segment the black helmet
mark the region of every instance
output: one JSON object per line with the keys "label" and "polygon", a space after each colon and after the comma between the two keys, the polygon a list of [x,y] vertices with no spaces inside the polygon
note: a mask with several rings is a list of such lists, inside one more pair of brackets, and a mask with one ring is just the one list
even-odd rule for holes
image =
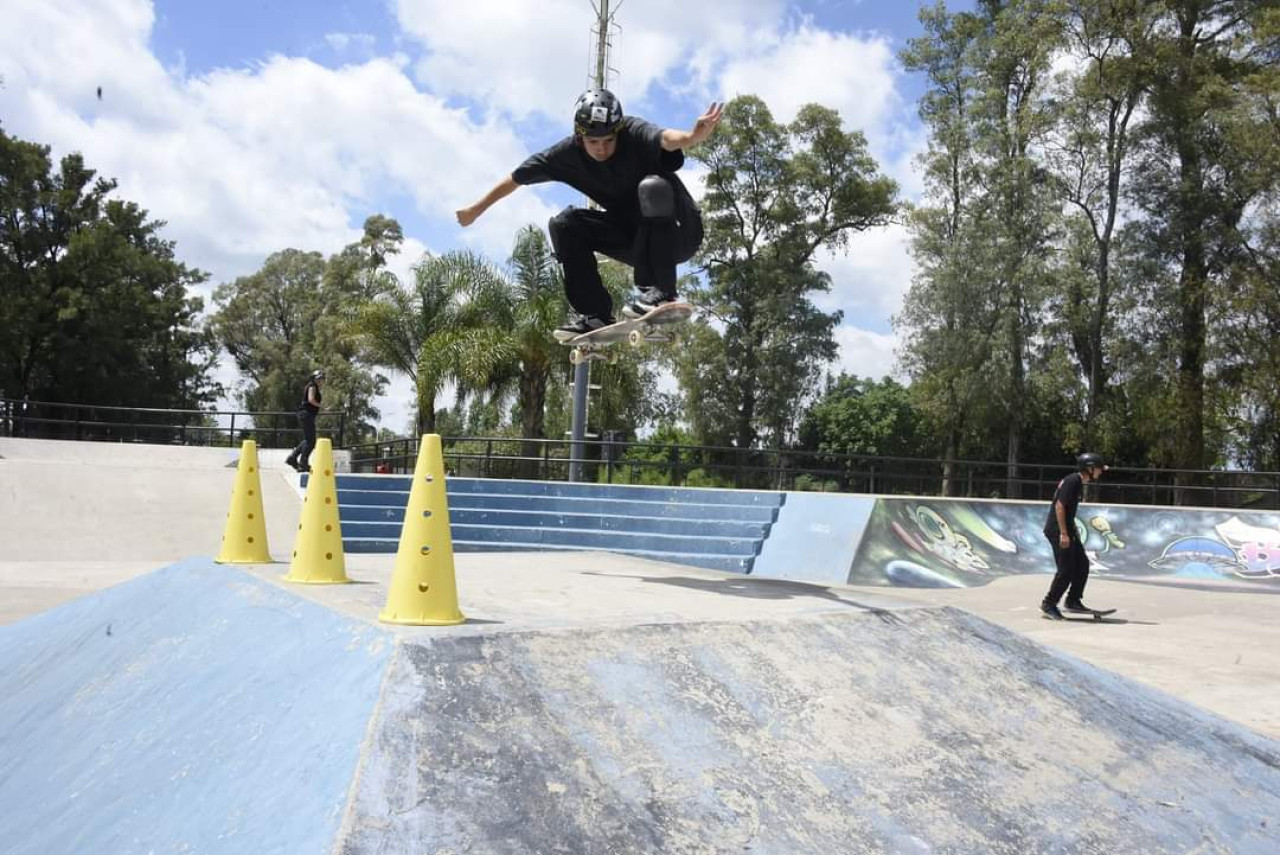
{"label": "black helmet", "polygon": [[317,369],[311,373],[311,380],[323,380],[325,377],[325,373],[323,369]]}
{"label": "black helmet", "polygon": [[574,130],[576,134],[589,137],[603,137],[617,133],[621,126],[623,118],[622,104],[613,93],[604,89],[591,89],[583,93],[576,102],[574,113]]}
{"label": "black helmet", "polygon": [[1108,468],[1102,455],[1089,452],[1091,453],[1083,453],[1078,456],[1076,461],[1078,470],[1083,471],[1093,467],[1102,467],[1104,470]]}

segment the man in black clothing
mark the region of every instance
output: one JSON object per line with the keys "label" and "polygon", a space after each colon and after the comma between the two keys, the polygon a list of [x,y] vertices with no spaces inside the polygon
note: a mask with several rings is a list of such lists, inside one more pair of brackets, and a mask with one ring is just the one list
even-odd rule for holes
{"label": "man in black clothing", "polygon": [[568,207],[550,220],[549,231],[553,249],[564,270],[566,296],[576,314],[554,333],[562,341],[614,322],[612,300],[601,281],[595,254],[600,253],[632,266],[639,297],[622,309],[626,317],[637,317],[676,298],[676,266],[692,257],[704,238],[701,217],[686,188],[675,173],[685,163],[683,150],[709,138],[720,120],[722,106],[713,103],[689,131],[663,129],[640,118],[624,116],[619,100],[606,89],[590,89],[575,104],[573,135],[530,157],[475,204],[457,211],[458,222],[466,228],[493,204],[523,185],[555,181],[567,184],[593,200],[602,210]]}
{"label": "man in black clothing", "polygon": [[1059,601],[1066,592],[1066,600],[1063,606],[1067,611],[1084,613],[1091,612],[1082,602],[1083,592],[1089,575],[1089,561],[1079,537],[1076,526],[1076,512],[1082,497],[1084,484],[1098,479],[1108,468],[1100,455],[1086,452],[1077,458],[1078,472],[1067,475],[1058,484],[1044,529],[1044,533],[1052,547],[1057,570],[1048,592],[1041,605],[1041,610],[1046,617],[1059,620],[1064,617],[1058,607]]}
{"label": "man in black clothing", "polygon": [[286,463],[299,472],[310,472],[309,457],[316,444],[316,417],[321,407],[322,396],[321,389],[325,375],[323,370],[314,370],[305,386],[303,399],[296,414],[303,434],[303,441],[287,456]]}

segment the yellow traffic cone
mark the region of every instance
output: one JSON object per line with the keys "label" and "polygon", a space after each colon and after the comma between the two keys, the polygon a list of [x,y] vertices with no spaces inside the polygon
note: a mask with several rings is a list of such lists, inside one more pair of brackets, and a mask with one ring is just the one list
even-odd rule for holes
{"label": "yellow traffic cone", "polygon": [[441,440],[438,434],[423,435],[404,519],[386,607],[379,615],[380,620],[387,623],[417,625],[451,625],[463,623],[465,619],[458,606],[455,571],[447,499]]}
{"label": "yellow traffic cone", "polygon": [[331,440],[326,438],[317,440],[316,447],[310,457],[310,473],[292,558],[286,581],[308,584],[340,584],[350,582],[345,573],[345,560],[342,542]]}
{"label": "yellow traffic cone", "polygon": [[256,446],[253,440],[243,441],[233,488],[230,507],[219,553],[216,559],[216,563],[271,563],[266,531]]}

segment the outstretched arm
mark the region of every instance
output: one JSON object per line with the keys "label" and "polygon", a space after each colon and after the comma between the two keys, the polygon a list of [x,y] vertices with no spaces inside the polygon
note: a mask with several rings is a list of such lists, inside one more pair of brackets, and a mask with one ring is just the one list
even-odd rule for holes
{"label": "outstretched arm", "polygon": [[696,122],[692,130],[688,131],[682,131],[671,129],[663,129],[661,144],[664,150],[671,151],[679,150],[691,147],[705,140],[712,134],[721,118],[722,104],[713,102],[708,109]]}
{"label": "outstretched arm", "polygon": [[490,190],[485,196],[475,203],[456,212],[457,220],[461,226],[466,227],[470,225],[492,205],[515,191],[519,186],[511,176],[507,176]]}

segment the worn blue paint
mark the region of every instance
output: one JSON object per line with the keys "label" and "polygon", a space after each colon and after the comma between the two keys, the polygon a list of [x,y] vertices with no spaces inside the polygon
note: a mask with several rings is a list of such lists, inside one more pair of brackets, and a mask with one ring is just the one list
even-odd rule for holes
{"label": "worn blue paint", "polygon": [[391,636],[375,626],[350,620],[236,569],[194,558],[0,629],[0,848],[10,855],[129,855],[156,852],[324,854],[330,852],[393,645]]}
{"label": "worn blue paint", "polygon": [[873,497],[859,495],[789,492],[753,566],[752,575],[834,584],[846,584],[865,527],[877,500]]}

